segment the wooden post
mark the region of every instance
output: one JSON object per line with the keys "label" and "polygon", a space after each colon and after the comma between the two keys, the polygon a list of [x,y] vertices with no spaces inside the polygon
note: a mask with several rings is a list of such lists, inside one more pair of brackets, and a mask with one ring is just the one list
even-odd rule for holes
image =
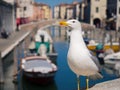
{"label": "wooden post", "polygon": [[112,39],[112,35],[110,33],[110,48],[112,48],[113,44]]}
{"label": "wooden post", "polygon": [[0,84],[4,83],[4,78],[3,69],[3,65],[2,61],[1,52],[0,53]]}
{"label": "wooden post", "polygon": [[115,40],[117,43],[118,39],[118,30],[116,30],[115,33]]}
{"label": "wooden post", "polygon": [[120,36],[119,38],[119,52],[120,50]]}
{"label": "wooden post", "polygon": [[17,72],[17,45],[14,49],[14,78],[13,76],[14,80],[12,81],[16,81],[17,76],[16,78]]}
{"label": "wooden post", "polygon": [[106,30],[103,31],[103,34],[102,43],[104,47],[105,43],[105,42]]}
{"label": "wooden post", "polygon": [[112,32],[110,32],[110,48],[113,49],[112,46],[113,46],[112,37]]}

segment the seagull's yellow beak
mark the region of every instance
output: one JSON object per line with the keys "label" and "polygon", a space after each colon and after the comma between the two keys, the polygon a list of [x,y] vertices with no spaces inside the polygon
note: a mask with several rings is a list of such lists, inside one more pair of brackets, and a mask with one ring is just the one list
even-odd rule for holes
{"label": "seagull's yellow beak", "polygon": [[59,24],[63,26],[68,26],[68,23],[65,21],[60,21]]}

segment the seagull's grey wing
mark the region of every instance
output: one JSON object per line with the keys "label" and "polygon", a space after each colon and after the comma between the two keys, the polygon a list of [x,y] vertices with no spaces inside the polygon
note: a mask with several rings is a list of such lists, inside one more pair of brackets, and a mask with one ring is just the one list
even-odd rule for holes
{"label": "seagull's grey wing", "polygon": [[100,72],[102,68],[99,62],[97,57],[95,56],[91,56],[92,59],[98,68],[100,70],[97,72]]}
{"label": "seagull's grey wing", "polygon": [[95,63],[99,70],[98,73],[94,74],[96,75],[89,76],[90,79],[99,79],[104,77],[100,74],[100,73],[102,69],[102,68],[99,62],[97,57],[93,54],[94,53],[90,51],[90,56],[94,63]]}

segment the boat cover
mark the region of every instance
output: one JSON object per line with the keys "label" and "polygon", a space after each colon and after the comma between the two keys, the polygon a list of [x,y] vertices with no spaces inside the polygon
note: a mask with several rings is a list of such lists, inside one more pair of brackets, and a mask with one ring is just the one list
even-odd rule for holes
{"label": "boat cover", "polygon": [[24,66],[24,70],[28,72],[32,72],[30,71],[35,72],[47,73],[52,71],[53,69],[52,64],[50,63],[46,60],[28,60],[23,64]]}

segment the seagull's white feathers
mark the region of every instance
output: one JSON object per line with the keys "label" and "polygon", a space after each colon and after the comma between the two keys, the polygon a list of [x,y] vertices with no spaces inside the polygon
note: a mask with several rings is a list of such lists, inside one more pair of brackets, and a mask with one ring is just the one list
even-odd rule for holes
{"label": "seagull's white feathers", "polygon": [[98,78],[100,76],[101,78],[101,75],[99,73],[99,68],[98,64],[96,64],[93,60],[93,59],[97,59],[96,58],[92,56],[92,55],[86,46],[83,39],[82,34],[81,25],[79,21],[72,19],[74,20],[71,20],[67,21],[68,27],[69,25],[72,29],[70,37],[70,44],[68,52],[68,64],[72,71],[78,75],[89,76],[95,76],[95,78],[97,74]]}

